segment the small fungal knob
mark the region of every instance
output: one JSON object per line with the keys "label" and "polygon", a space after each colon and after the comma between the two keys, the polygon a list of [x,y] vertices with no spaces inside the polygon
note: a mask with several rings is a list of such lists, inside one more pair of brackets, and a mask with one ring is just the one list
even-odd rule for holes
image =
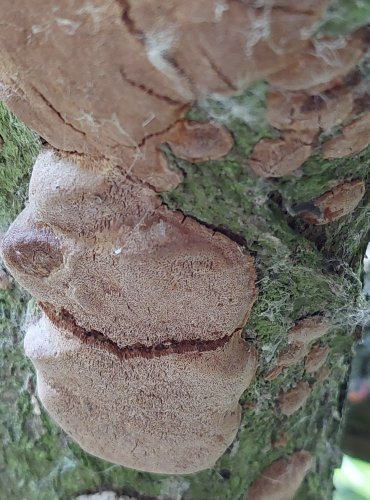
{"label": "small fungal knob", "polygon": [[281,394],[278,399],[278,403],[281,413],[287,416],[291,415],[303,407],[311,393],[311,389],[307,381],[300,381],[295,387],[288,391]]}
{"label": "small fungal knob", "polygon": [[302,319],[296,322],[293,327],[290,328],[288,334],[288,342],[302,342],[306,344],[323,336],[329,331],[330,327],[330,322],[325,316],[321,315],[317,315]]}
{"label": "small fungal knob", "polygon": [[54,271],[60,268],[63,263],[63,255],[61,249],[59,240],[50,228],[46,227],[39,228],[32,219],[27,208],[16,220],[11,226],[9,230],[4,237],[1,243],[2,256],[7,266],[15,275],[22,274],[26,274],[32,278],[41,279],[47,278]]}
{"label": "small fungal knob", "polygon": [[301,53],[299,58],[290,65],[278,72],[270,76],[268,80],[272,87],[281,90],[296,91],[307,90],[311,90],[315,93],[323,92],[337,82],[339,78],[348,74],[357,64],[366,51],[366,44],[364,40],[365,30],[359,30],[348,40],[343,44],[343,39],[328,38],[320,39],[310,44],[310,46]]}
{"label": "small fungal knob", "polygon": [[322,149],[323,158],[331,159],[342,158],[352,156],[361,152],[370,145],[370,113],[367,112],[344,127],[341,133],[335,136],[324,143]]}
{"label": "small fungal knob", "polygon": [[252,483],[245,500],[293,500],[295,494],[298,490],[306,475],[311,469],[313,465],[313,460],[312,455],[307,451],[301,450],[296,452],[288,458],[282,458],[275,461],[262,471],[261,475]]}
{"label": "small fungal knob", "polygon": [[307,353],[307,346],[304,342],[296,341],[288,346],[286,350],[279,354],[277,362],[278,366],[285,367],[289,367],[294,365],[301,361],[305,357]]}
{"label": "small fungal knob", "polygon": [[320,130],[327,130],[342,123],[348,117],[352,110],[353,106],[353,97],[351,92],[333,92],[317,95],[308,95],[303,92],[283,92],[272,90],[267,94],[267,119],[272,126],[280,130],[290,130],[298,132],[304,132],[311,130],[316,133]]}
{"label": "small fungal knob", "polygon": [[12,283],[12,280],[10,276],[6,271],[6,270],[1,267],[0,268],[0,290],[6,290],[10,288]]}
{"label": "small fungal knob", "polygon": [[305,369],[307,373],[314,373],[318,371],[325,363],[327,359],[328,355],[331,349],[327,346],[314,345],[309,353],[306,358],[305,363]]}
{"label": "small fungal knob", "polygon": [[229,131],[224,127],[218,124],[210,122],[193,122],[182,120],[177,123],[165,136],[167,142],[176,156],[189,161],[196,162],[211,160],[216,160],[227,155],[233,146],[233,138]]}
{"label": "small fungal knob", "polygon": [[303,220],[309,224],[318,225],[328,224],[352,212],[357,207],[364,195],[365,191],[365,184],[363,180],[359,179],[351,181],[346,181],[339,183],[331,189],[316,199],[312,201],[313,210],[309,210],[303,209],[300,215]]}
{"label": "small fungal knob", "polygon": [[273,177],[281,177],[290,174],[302,166],[305,161],[310,157],[312,150],[311,142],[314,136],[305,139],[294,133],[287,132],[280,139],[263,139],[256,144],[248,163],[257,176],[266,178]]}

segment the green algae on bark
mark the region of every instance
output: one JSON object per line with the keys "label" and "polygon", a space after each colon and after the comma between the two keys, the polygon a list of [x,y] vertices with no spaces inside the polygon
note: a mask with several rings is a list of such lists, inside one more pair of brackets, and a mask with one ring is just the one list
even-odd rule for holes
{"label": "green algae on bark", "polygon": [[41,143],[37,135],[31,131],[24,125],[8,110],[4,104],[0,102],[0,231],[3,231],[9,223],[13,221],[22,208],[27,198],[28,182],[32,167],[35,160],[40,149]]}

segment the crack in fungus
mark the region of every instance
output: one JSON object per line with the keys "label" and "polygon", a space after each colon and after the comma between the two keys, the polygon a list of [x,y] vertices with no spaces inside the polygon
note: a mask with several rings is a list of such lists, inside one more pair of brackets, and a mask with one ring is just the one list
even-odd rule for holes
{"label": "crack in fungus", "polygon": [[108,338],[101,332],[93,329],[88,331],[79,325],[72,314],[64,308],[58,311],[49,304],[45,303],[39,303],[39,306],[53,324],[58,328],[66,330],[71,333],[81,341],[86,344],[91,344],[104,349],[110,352],[121,359],[126,359],[140,357],[149,359],[174,354],[202,353],[208,351],[213,351],[223,346],[232,339],[233,335],[241,330],[237,330],[230,335],[226,335],[216,340],[203,341],[199,339],[195,340],[175,341],[172,339],[148,347],[141,343],[137,343],[123,347],[119,347],[115,342]]}

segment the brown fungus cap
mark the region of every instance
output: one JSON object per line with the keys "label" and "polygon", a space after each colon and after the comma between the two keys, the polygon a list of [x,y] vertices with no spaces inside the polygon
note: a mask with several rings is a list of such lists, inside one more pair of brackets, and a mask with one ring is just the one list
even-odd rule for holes
{"label": "brown fungus cap", "polygon": [[313,210],[303,210],[301,217],[304,221],[310,224],[319,225],[327,224],[340,218],[352,212],[357,207],[364,195],[365,191],[365,184],[363,180],[357,179],[358,180],[340,182],[334,186],[331,190],[326,192],[312,202]]}
{"label": "brown fungus cap", "polygon": [[54,325],[44,317],[28,330],[25,340],[26,352],[36,366],[38,394],[45,407],[62,428],[88,452],[115,463],[128,467],[151,472],[175,474],[192,473],[213,466],[215,462],[231,443],[238,429],[241,414],[238,400],[253,378],[257,365],[256,349],[247,346],[237,333],[222,342],[209,343],[204,351],[194,350],[186,342],[172,350],[165,350],[160,354],[151,353],[139,348],[133,349],[109,350],[104,342],[98,338],[88,341],[63,328]]}
{"label": "brown fungus cap", "polygon": [[291,415],[303,407],[311,393],[311,389],[307,381],[301,381],[294,387],[288,391],[281,393],[278,399],[278,402],[281,413],[287,416]]}
{"label": "brown fungus cap", "polygon": [[346,41],[342,38],[334,39],[326,38],[313,41],[301,54],[299,58],[290,65],[269,77],[269,83],[277,89],[282,90],[295,91],[308,90],[312,89],[314,93],[322,92],[333,86],[333,81],[337,82],[339,78],[348,74],[357,64],[366,51],[366,46],[365,39],[367,35],[365,30],[359,30]]}
{"label": "brown fungus cap", "polygon": [[293,500],[294,497],[305,477],[313,465],[313,457],[308,451],[302,450],[295,453],[288,458],[282,458],[275,461],[265,469],[261,474],[252,484],[247,495],[246,500]]}
{"label": "brown fungus cap", "polygon": [[272,90],[267,94],[267,118],[269,123],[276,128],[283,130],[289,130],[301,132],[305,132],[309,130],[316,132],[320,130],[327,130],[342,123],[348,117],[352,110],[353,106],[353,96],[351,92],[334,92],[318,95],[308,95],[302,92],[283,92]]}
{"label": "brown fungus cap", "polygon": [[285,367],[293,366],[302,360],[306,356],[307,352],[307,345],[303,342],[296,341],[288,345],[288,346],[284,351],[279,354],[277,362],[278,366]]}
{"label": "brown fungus cap", "polygon": [[315,316],[311,316],[297,321],[294,326],[289,329],[288,336],[288,342],[301,342],[307,345],[312,341],[317,339],[328,333],[330,326],[330,322],[325,316],[321,315],[317,315]]}
{"label": "brown fungus cap", "polygon": [[[60,150],[106,157],[159,191],[174,189],[182,180],[181,173],[172,170],[158,149],[158,137],[178,122],[197,98],[212,94],[233,94],[248,87],[251,83],[284,68],[300,57],[299,52],[307,46],[309,34],[327,6],[327,1],[308,0],[306,9],[292,1],[285,2],[275,1],[258,8],[253,4],[232,2],[225,5],[215,0],[185,2],[181,0],[137,0],[133,2],[102,0],[75,0],[59,3],[53,9],[46,0],[35,0],[25,3],[20,0],[4,0],[2,7],[2,29],[0,33],[0,74],[2,97],[10,108],[29,126],[35,130],[54,147]],[[213,158],[214,149],[206,151],[192,147],[191,159]],[[212,143],[219,157],[228,148],[224,145],[230,140],[224,135],[221,142]],[[187,139],[184,144],[176,141],[178,152],[188,148]]]}
{"label": "brown fungus cap", "polygon": [[359,153],[369,146],[370,142],[370,112],[366,112],[348,125],[345,126],[340,134],[333,137],[324,143],[322,149],[323,158],[332,159],[341,158],[351,156]]}
{"label": "brown fungus cap", "polygon": [[318,371],[325,363],[327,359],[328,355],[331,349],[327,346],[314,345],[309,353],[306,358],[305,363],[305,369],[307,373],[314,373]]}
{"label": "brown fungus cap", "polygon": [[91,172],[48,150],[38,158],[31,180],[29,205],[11,226],[2,242],[2,252],[5,263],[16,278],[37,300],[51,304],[56,311],[66,310],[78,325],[85,329],[99,332],[121,347],[138,343],[148,346],[167,341],[180,342],[186,340],[215,340],[231,334],[245,324],[256,297],[254,261],[240,246],[227,237],[204,226],[179,212],[172,212],[160,204],[160,200],[149,188],[133,182],[118,170],[104,165],[95,172],[96,164],[91,165]]}
{"label": "brown fungus cap", "polygon": [[313,135],[308,140],[296,134],[287,132],[280,139],[263,139],[256,144],[249,160],[248,164],[257,175],[264,178],[275,177],[282,177],[290,174],[301,167],[305,161],[309,158],[312,152],[311,140],[313,140]]}
{"label": "brown fungus cap", "polygon": [[223,157],[229,152],[233,145],[233,138],[229,131],[224,127],[215,123],[207,122],[193,122],[182,120],[177,123],[165,136],[167,142],[176,156],[183,159],[195,162],[210,160],[215,160]]}

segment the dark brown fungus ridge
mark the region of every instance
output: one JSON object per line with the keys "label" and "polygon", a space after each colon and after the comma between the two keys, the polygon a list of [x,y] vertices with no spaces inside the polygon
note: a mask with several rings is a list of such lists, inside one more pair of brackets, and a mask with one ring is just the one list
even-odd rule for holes
{"label": "dark brown fungus ridge", "polygon": [[313,460],[312,455],[307,451],[301,450],[296,452],[288,458],[282,458],[275,461],[262,471],[261,475],[252,484],[247,493],[246,500],[293,500],[295,494],[298,490],[305,477],[313,465]]}
{"label": "dark brown fungus ridge", "polygon": [[294,387],[288,391],[281,393],[278,399],[278,403],[281,413],[287,416],[291,415],[303,407],[311,393],[311,389],[307,381],[301,381]]}
{"label": "dark brown fungus ridge", "polygon": [[303,210],[300,215],[303,220],[309,224],[318,225],[327,224],[340,218],[352,212],[357,207],[364,195],[365,191],[365,185],[363,180],[357,179],[358,180],[340,182],[328,191],[313,201],[312,204],[315,210]]}

